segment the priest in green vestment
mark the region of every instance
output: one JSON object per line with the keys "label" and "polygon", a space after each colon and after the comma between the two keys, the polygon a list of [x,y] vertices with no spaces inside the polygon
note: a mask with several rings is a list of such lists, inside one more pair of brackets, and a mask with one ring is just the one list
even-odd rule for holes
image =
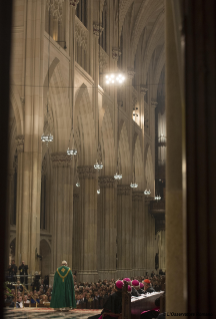
{"label": "priest in green vestment", "polygon": [[50,307],[54,308],[57,310],[68,310],[76,307],[75,295],[74,288],[73,276],[70,268],[68,267],[67,266],[67,262],[63,260],[62,265],[62,266],[58,268],[55,274],[54,278],[54,282],[51,300]]}

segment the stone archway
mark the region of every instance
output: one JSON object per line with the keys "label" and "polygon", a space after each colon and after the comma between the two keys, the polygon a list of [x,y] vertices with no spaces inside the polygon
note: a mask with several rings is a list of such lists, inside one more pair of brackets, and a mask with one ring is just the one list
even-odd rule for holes
{"label": "stone archway", "polygon": [[51,256],[51,250],[50,246],[46,240],[44,239],[42,239],[40,243],[40,254],[42,257],[42,259],[40,263],[41,269],[41,278],[44,278],[45,276],[50,274]]}

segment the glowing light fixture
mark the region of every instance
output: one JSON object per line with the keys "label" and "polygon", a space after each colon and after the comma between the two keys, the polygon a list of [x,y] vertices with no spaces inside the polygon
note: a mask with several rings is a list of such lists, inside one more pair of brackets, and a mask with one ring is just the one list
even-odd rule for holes
{"label": "glowing light fixture", "polygon": [[94,165],[94,169],[99,170],[101,170],[103,167],[102,161],[100,165],[97,161],[96,159],[96,163]]}
{"label": "glowing light fixture", "polygon": [[80,182],[78,181],[77,180],[76,187],[80,187]]}
{"label": "glowing light fixture", "polygon": [[100,194],[100,189],[98,189],[97,192],[97,194]]}
{"label": "glowing light fixture", "polygon": [[120,84],[124,83],[125,79],[126,79],[124,75],[125,74],[119,73],[113,73],[111,74],[107,74],[105,77],[107,86],[108,85],[116,84]]}
{"label": "glowing light fixture", "polygon": [[122,174],[118,174],[117,171],[115,175],[114,174],[114,179],[117,180],[121,180],[122,178]]}
{"label": "glowing light fixture", "polygon": [[46,142],[48,147],[48,143],[53,142],[53,135],[51,133],[47,135],[43,134],[41,137],[41,140],[42,142]]}
{"label": "glowing light fixture", "polygon": [[149,196],[151,193],[150,188],[148,191],[147,189],[144,191],[144,195]]}
{"label": "glowing light fixture", "polygon": [[156,196],[155,199],[156,200],[158,201],[161,200],[160,194],[159,196]]}
{"label": "glowing light fixture", "polygon": [[69,146],[67,150],[67,155],[72,156],[78,155],[77,154],[77,150],[75,149],[69,149]]}
{"label": "glowing light fixture", "polygon": [[134,182],[135,183],[131,183],[130,186],[132,188],[137,188],[138,186],[138,184]]}

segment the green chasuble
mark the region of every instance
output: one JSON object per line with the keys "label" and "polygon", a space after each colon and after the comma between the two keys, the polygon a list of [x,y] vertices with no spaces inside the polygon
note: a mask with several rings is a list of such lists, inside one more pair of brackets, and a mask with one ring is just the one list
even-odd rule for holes
{"label": "green chasuble", "polygon": [[54,278],[54,282],[51,300],[50,307],[55,308],[63,308],[67,307],[74,308],[76,307],[75,295],[74,290],[73,276],[71,271],[69,267],[68,267],[64,265],[60,267],[59,267],[56,272]]}

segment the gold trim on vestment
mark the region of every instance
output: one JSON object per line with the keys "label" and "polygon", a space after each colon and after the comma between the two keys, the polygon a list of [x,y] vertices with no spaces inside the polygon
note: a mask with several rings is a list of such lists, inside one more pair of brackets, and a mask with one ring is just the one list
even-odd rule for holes
{"label": "gold trim on vestment", "polygon": [[60,274],[58,268],[57,271],[58,275],[62,278],[62,282],[64,282],[64,278],[66,278],[70,270],[70,269],[69,267],[68,271],[65,276],[63,276]]}

